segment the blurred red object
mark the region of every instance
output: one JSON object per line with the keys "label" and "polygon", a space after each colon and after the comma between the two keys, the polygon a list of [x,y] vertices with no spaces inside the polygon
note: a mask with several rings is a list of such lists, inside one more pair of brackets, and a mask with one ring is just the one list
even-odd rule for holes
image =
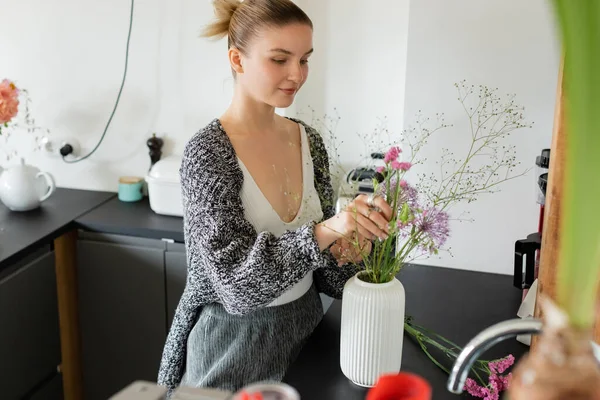
{"label": "blurred red object", "polygon": [[242,392],[238,395],[240,396],[239,399],[242,400],[263,400],[262,394],[260,393],[254,393],[250,394],[246,392]]}
{"label": "blurred red object", "polygon": [[432,392],[430,384],[424,379],[417,375],[409,373],[400,373],[381,376],[374,387],[370,389],[365,400],[431,400]]}

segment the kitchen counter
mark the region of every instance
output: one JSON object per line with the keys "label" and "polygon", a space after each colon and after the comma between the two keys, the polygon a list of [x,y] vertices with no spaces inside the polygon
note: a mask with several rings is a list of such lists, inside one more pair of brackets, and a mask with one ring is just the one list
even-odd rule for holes
{"label": "kitchen counter", "polygon": [[76,219],[78,226],[88,231],[133,236],[156,239],[166,239],[178,242],[183,242],[183,219],[179,217],[168,216],[156,214],[150,207],[148,196],[141,201],[129,203],[121,202],[116,196],[101,206],[83,215]]}
{"label": "kitchen counter", "polygon": [[[77,229],[96,232],[183,242],[182,218],[159,215],[151,211],[147,198],[138,203],[121,203],[113,193],[66,189],[61,188],[39,209],[24,213],[13,213],[0,204],[0,272],[38,246],[53,242],[56,255],[56,270],[61,339],[62,362],[61,366],[65,400],[81,398],[81,361],[77,302],[76,263]],[[423,266],[408,266],[398,275],[405,288],[407,300],[407,315],[413,315],[416,323],[433,330],[462,345],[483,329],[497,322],[516,317],[516,312],[520,303],[521,293],[513,287],[510,276]],[[303,399],[364,399],[366,389],[355,386],[340,372],[339,359],[341,302],[336,299],[292,366],[283,380],[299,390]],[[433,385],[435,399],[457,398],[446,391],[447,375],[436,367],[409,337],[397,338],[404,341],[402,370],[420,374]],[[485,358],[496,358],[511,353],[517,358],[529,348],[512,339],[501,343],[485,354]]]}
{"label": "kitchen counter", "polygon": [[[520,304],[521,292],[512,286],[512,276],[423,266],[407,266],[398,276],[406,291],[406,314],[413,316],[415,323],[431,330],[462,346],[483,329],[498,322],[514,318]],[[363,400],[368,390],[352,384],[342,373],[340,367],[340,331],[341,301],[335,300],[285,376],[284,381],[296,388],[303,399],[354,400]],[[429,381],[433,389],[433,400],[472,398],[467,395],[459,396],[449,393],[446,389],[448,375],[433,364],[415,341],[405,334],[403,339],[399,334],[398,339],[403,341],[402,371],[417,373]],[[530,348],[513,339],[509,339],[496,345],[480,358],[489,359],[504,357],[511,352],[517,359]],[[448,368],[453,364],[447,363]]]}
{"label": "kitchen counter", "polygon": [[6,268],[38,246],[51,242],[73,228],[75,219],[104,203],[115,196],[116,193],[57,188],[56,192],[37,209],[25,212],[13,212],[0,203],[0,274]]}

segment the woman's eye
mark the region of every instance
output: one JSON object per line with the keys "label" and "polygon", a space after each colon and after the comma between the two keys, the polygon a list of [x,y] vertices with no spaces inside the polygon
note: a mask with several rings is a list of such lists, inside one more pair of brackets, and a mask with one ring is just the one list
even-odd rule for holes
{"label": "woman's eye", "polygon": [[305,60],[301,60],[300,63],[303,64],[308,64],[308,59],[303,59]]}
{"label": "woman's eye", "polygon": [[277,59],[273,59],[272,61],[278,64],[283,64],[287,61],[285,60]]}

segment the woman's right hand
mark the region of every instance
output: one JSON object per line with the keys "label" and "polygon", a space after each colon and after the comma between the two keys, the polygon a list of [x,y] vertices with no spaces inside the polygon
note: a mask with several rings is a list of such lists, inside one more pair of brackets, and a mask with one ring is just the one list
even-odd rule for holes
{"label": "woman's right hand", "polygon": [[315,228],[315,235],[321,251],[340,238],[351,238],[355,234],[370,240],[384,239],[388,238],[389,228],[388,224],[392,217],[393,213],[391,208],[387,202],[380,196],[374,196],[372,206],[368,204],[369,200],[369,196],[361,194],[348,204],[345,209],[331,218],[318,224]]}

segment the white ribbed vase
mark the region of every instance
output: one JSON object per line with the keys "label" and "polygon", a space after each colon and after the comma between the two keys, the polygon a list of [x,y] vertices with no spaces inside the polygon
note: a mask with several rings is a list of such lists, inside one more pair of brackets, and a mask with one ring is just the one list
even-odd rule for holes
{"label": "white ribbed vase", "polygon": [[401,365],[405,309],[405,293],[403,285],[395,278],[389,282],[381,284],[368,283],[358,278],[361,271],[347,282],[344,288],[342,302],[341,326],[340,362],[342,372],[346,377],[359,386],[370,387],[374,386],[379,376],[388,373],[399,373]]}

